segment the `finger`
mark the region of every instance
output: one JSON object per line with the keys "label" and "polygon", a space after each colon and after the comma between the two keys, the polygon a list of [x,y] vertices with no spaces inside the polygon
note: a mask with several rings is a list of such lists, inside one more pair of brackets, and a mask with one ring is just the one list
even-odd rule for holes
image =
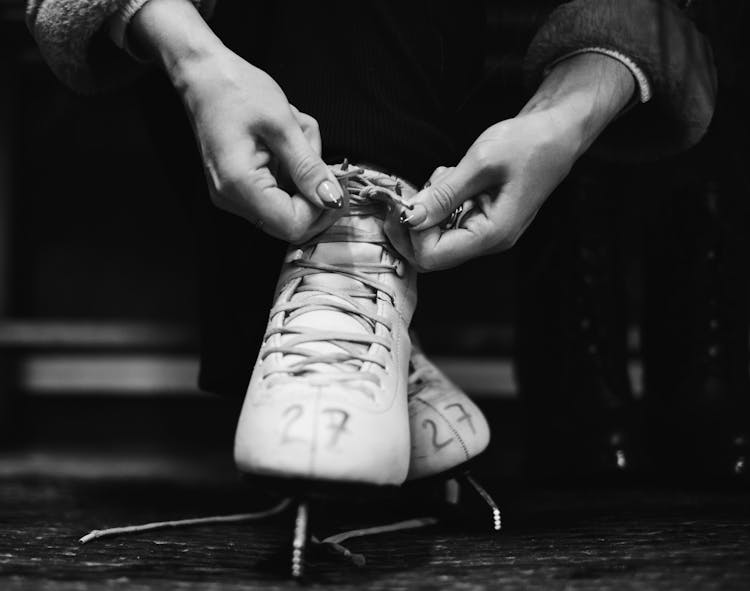
{"label": "finger", "polygon": [[459,228],[446,231],[437,226],[435,226],[423,231],[409,233],[413,250],[413,258],[418,269],[423,272],[442,270],[457,266],[469,260],[485,254],[484,249],[485,239],[482,231],[476,228]]}
{"label": "finger", "polygon": [[398,209],[394,207],[389,210],[384,222],[384,231],[391,244],[399,254],[413,265],[416,264],[410,238],[410,233],[406,226],[400,223]]}
{"label": "finger", "polygon": [[424,186],[425,188],[437,182],[449,172],[455,169],[455,167],[449,167],[441,166],[436,168],[425,185]]}
{"label": "finger", "polygon": [[[300,111],[292,105],[290,105],[293,114],[305,137],[310,144],[316,155],[320,157],[322,153],[322,144],[317,121],[312,117]],[[290,177],[285,168],[278,166],[278,162],[275,162],[271,170],[277,180],[280,187],[292,193],[296,193],[296,189],[293,181]]]}
{"label": "finger", "polygon": [[413,206],[412,210],[404,209],[400,217],[403,223],[414,230],[421,230],[441,224],[463,202],[485,189],[485,179],[472,160],[465,157],[455,168],[439,176],[438,180],[418,193],[410,202]]}
{"label": "finger", "polygon": [[505,251],[513,247],[519,238],[534,219],[536,212],[530,212],[521,205],[520,193],[506,186],[498,196],[483,192],[472,200],[472,206],[458,227],[442,232],[436,226],[420,232],[411,232],[410,237],[417,265],[424,270],[436,270],[449,268],[483,255]]}
{"label": "finger", "polygon": [[[246,219],[272,236],[291,242],[297,241],[320,220],[322,213],[321,209],[300,196],[293,197],[278,187],[276,179],[267,166],[248,167],[239,150],[233,159],[222,163],[221,169],[209,162],[206,166],[212,196],[216,205]],[[255,152],[253,158],[263,163],[262,156]]]}
{"label": "finger", "polygon": [[292,106],[293,113],[305,137],[310,144],[316,154],[320,157],[322,153],[322,142],[318,123],[316,119],[309,115],[300,111]]}
{"label": "finger", "polygon": [[313,205],[301,195],[297,194],[290,197],[294,201],[299,200],[299,204],[293,204],[294,211],[300,210],[306,213],[311,207],[313,213],[318,215],[317,219],[311,224],[306,224],[304,221],[308,216],[296,214],[299,221],[297,225],[297,231],[292,235],[287,237],[287,241],[296,244],[304,243],[327,229],[331,226],[340,218],[344,215],[345,209],[327,210],[322,210]]}
{"label": "finger", "polygon": [[281,134],[274,135],[268,138],[272,150],[279,160],[281,165],[288,173],[301,195],[317,206],[332,209],[340,209],[343,205],[343,192],[340,185],[328,167],[322,160],[308,141],[299,125],[294,124],[285,128]]}
{"label": "finger", "polygon": [[293,244],[297,244],[305,242],[328,228],[345,213],[343,209],[330,210],[326,209],[321,209],[299,194],[288,195],[283,189],[278,188],[263,191],[263,205],[257,209],[259,218],[264,222],[260,225],[263,230],[272,235]]}
{"label": "finger", "polygon": [[[414,250],[411,239],[411,234],[406,225],[400,223],[401,210],[394,207],[389,210],[384,223],[384,231],[389,240],[396,250],[411,264],[418,268],[419,266],[414,254]],[[438,181],[447,174],[452,171],[455,167],[438,166],[433,172],[424,187],[428,187],[434,182]]]}
{"label": "finger", "polygon": [[497,198],[482,192],[471,201],[472,207],[460,226],[446,230],[438,226],[421,231],[411,231],[410,236],[417,267],[424,271],[440,270],[456,266],[471,259],[493,252],[493,247],[500,232],[496,223],[494,205]]}

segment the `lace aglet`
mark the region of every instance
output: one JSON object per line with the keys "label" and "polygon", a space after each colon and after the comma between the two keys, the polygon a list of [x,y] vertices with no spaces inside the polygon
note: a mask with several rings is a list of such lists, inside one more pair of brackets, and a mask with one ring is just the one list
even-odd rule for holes
{"label": "lace aglet", "polygon": [[364,555],[358,553],[354,553],[344,546],[338,543],[321,541],[316,540],[317,543],[329,550],[332,554],[341,556],[347,559],[356,566],[360,567],[365,566],[366,562]]}
{"label": "lace aglet", "polygon": [[486,503],[491,510],[492,518],[492,529],[496,532],[501,531],[502,527],[502,517],[499,509],[494,500],[486,490],[466,471],[462,474],[466,481]]}

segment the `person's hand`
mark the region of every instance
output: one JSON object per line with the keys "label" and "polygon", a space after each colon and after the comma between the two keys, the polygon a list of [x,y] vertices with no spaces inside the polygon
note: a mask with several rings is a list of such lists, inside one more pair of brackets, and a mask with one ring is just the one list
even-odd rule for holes
{"label": "person's hand", "polygon": [[[482,133],[456,167],[438,167],[425,188],[410,201],[414,208],[391,216],[386,225],[389,238],[397,249],[421,271],[431,271],[455,266],[477,256],[503,251],[513,246],[531,222],[547,197],[568,173],[576,157],[575,146],[545,113],[531,113],[498,123]],[[458,206],[470,200],[470,209],[460,216],[458,225],[450,229],[440,227]]]}
{"label": "person's hand", "polygon": [[[213,57],[192,68],[177,85],[181,93],[194,129],[205,167],[211,198],[216,205],[251,221],[270,234],[291,242],[299,242],[321,231],[335,220],[334,212],[343,206],[343,193],[338,182],[321,159],[321,140],[316,120],[289,105],[281,88],[265,73],[230,52],[223,55]],[[278,185],[283,177],[288,177],[300,193],[290,195]]]}
{"label": "person's hand", "polygon": [[[269,234],[290,242],[300,242],[323,230],[335,220],[343,202],[343,193],[338,182],[321,158],[321,140],[316,120],[290,105],[282,90],[268,74],[248,63],[221,44],[189,2],[182,0],[151,0],[137,14],[131,24],[135,38],[148,53],[159,60],[182,98],[192,125],[203,160],[211,199],[217,206],[245,218]],[[288,179],[296,189],[288,192],[281,186],[282,179]]]}
{"label": "person's hand", "polygon": [[[632,76],[626,68],[611,58],[597,55],[584,55],[561,62],[546,79],[539,91],[518,116],[494,125],[482,133],[455,167],[437,169],[425,188],[410,200],[411,209],[394,209],[386,222],[386,232],[397,250],[422,272],[448,268],[476,257],[505,250],[513,246],[531,222],[547,198],[568,173],[575,162],[633,95],[634,84]],[[457,207],[467,201],[469,206],[455,227],[445,229],[440,227]]]}

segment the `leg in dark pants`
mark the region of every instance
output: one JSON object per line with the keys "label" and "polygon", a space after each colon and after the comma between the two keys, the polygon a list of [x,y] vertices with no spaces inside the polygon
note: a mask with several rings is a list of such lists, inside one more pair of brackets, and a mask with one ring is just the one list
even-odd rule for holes
{"label": "leg in dark pants", "polygon": [[517,328],[518,378],[527,418],[527,451],[531,475],[558,479],[607,478],[632,470],[634,458],[634,404],[627,372],[625,292],[616,226],[617,196],[611,189],[613,178],[583,171],[574,176],[554,195],[522,242],[519,311]]}
{"label": "leg in dark pants", "polygon": [[286,247],[281,241],[267,235],[237,216],[218,209],[211,203],[203,173],[203,167],[190,126],[179,99],[165,77],[154,75],[142,83],[141,92],[143,111],[156,148],[161,156],[170,181],[188,211],[196,232],[198,274],[200,282],[201,364],[200,386],[206,390],[232,396],[243,397],[266,328],[267,314],[273,295],[274,286]]}

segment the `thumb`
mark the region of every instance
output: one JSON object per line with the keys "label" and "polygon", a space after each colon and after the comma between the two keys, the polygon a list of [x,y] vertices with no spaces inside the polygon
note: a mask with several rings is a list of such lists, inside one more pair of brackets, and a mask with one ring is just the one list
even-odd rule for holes
{"label": "thumb", "polygon": [[338,181],[325,163],[321,159],[298,126],[293,125],[271,146],[281,165],[288,173],[301,195],[317,206],[332,209],[340,209],[343,205],[343,192]]}
{"label": "thumb", "polygon": [[446,220],[459,205],[478,194],[484,189],[485,179],[479,168],[472,159],[464,157],[455,168],[449,170],[442,175],[438,175],[434,183],[426,187],[410,200],[413,210],[405,209],[401,215],[401,223],[414,230],[423,230],[440,224]]}

